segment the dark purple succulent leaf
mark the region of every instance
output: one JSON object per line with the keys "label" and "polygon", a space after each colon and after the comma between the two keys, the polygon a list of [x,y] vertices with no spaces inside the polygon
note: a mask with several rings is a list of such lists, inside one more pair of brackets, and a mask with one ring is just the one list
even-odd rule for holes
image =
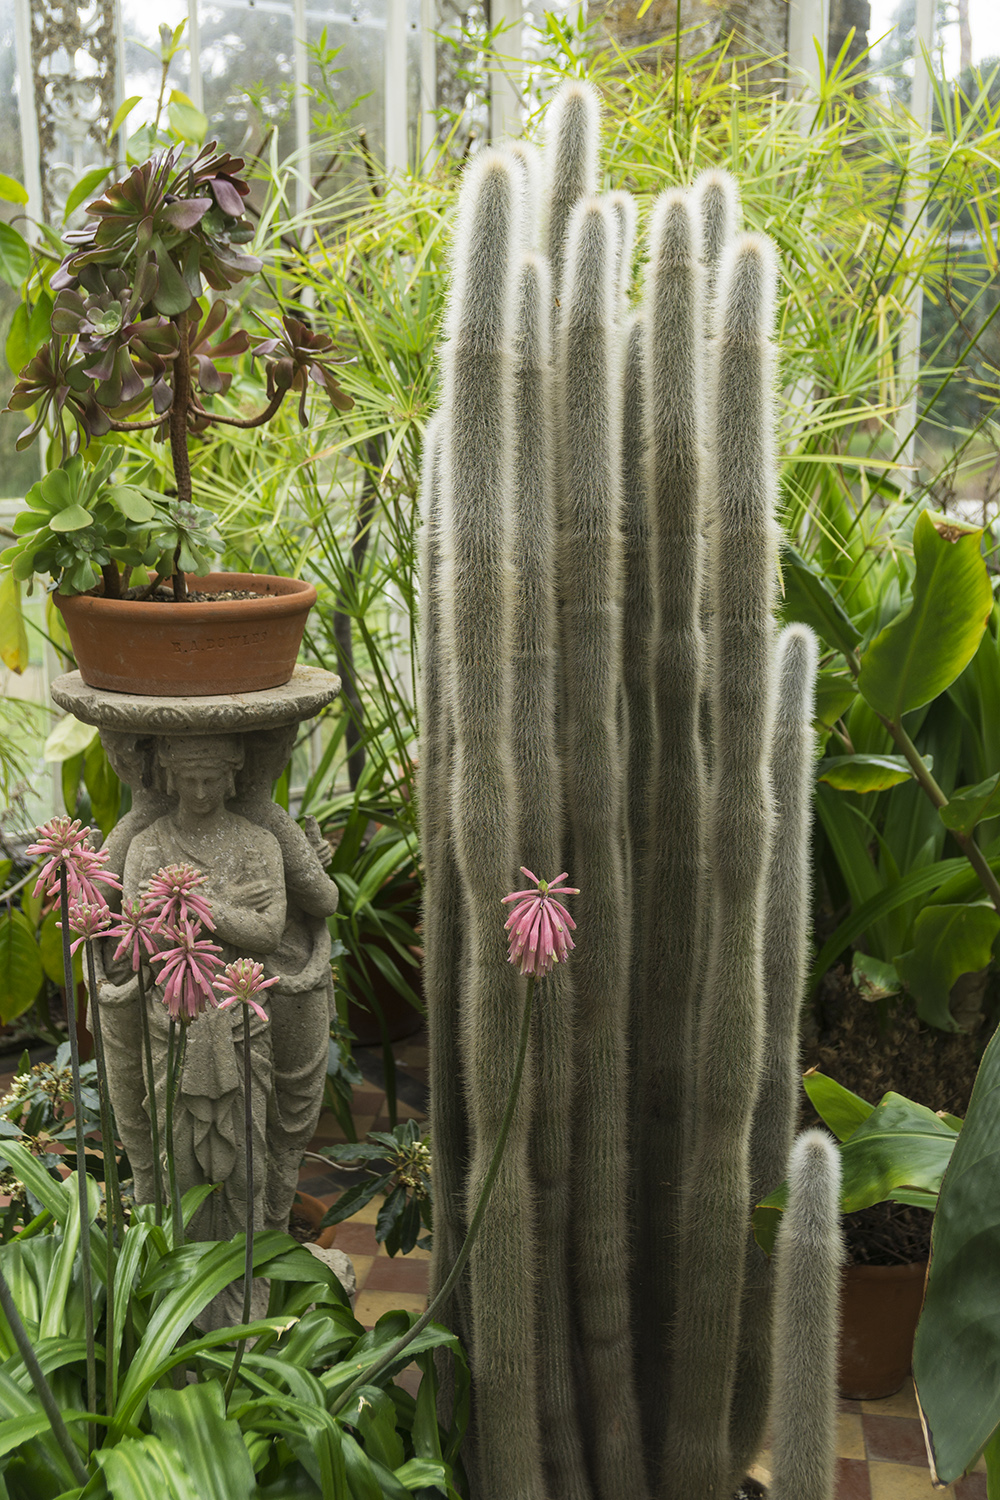
{"label": "dark purple succulent leaf", "polygon": [[64,261],[53,274],[50,281],[51,289],[57,292],[70,288],[74,285],[76,279]]}
{"label": "dark purple succulent leaf", "polygon": [[[109,382],[114,376],[115,361],[117,349],[113,344],[103,351],[101,358],[94,364],[85,367],[85,374],[96,382]],[[99,393],[98,399],[102,399]],[[111,404],[119,404],[115,402]]]}
{"label": "dark purple succulent leaf", "polygon": [[156,414],[160,415],[166,413],[171,407],[173,400],[173,389],[166,381],[161,378],[155,381],[152,390],[153,407]]}
{"label": "dark purple succulent leaf", "polygon": [[198,374],[198,381],[203,391],[210,394],[220,394],[223,389],[223,382],[222,377],[210,358],[205,355],[199,354],[194,356]]}
{"label": "dark purple succulent leaf", "polygon": [[193,300],[198,301],[203,294],[200,266],[202,246],[197,239],[193,239],[185,251],[182,272],[186,284]]}
{"label": "dark purple succulent leaf", "polygon": [[196,197],[187,199],[177,199],[164,205],[157,215],[157,228],[161,233],[170,229],[176,231],[187,232],[195,228],[213,205],[212,197]]}
{"label": "dark purple succulent leaf", "polygon": [[232,181],[225,177],[218,176],[208,180],[206,185],[212,193],[219,208],[230,218],[237,218],[242,216],[244,207],[242,196]]}

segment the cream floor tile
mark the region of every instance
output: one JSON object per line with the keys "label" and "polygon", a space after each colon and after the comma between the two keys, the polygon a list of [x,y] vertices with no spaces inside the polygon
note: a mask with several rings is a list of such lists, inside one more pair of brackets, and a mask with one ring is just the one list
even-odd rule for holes
{"label": "cream floor tile", "polygon": [[911,1378],[908,1377],[900,1391],[889,1397],[874,1401],[862,1401],[862,1412],[871,1415],[918,1418],[918,1411]]}
{"label": "cream floor tile", "polygon": [[383,1198],[378,1193],[375,1198],[352,1216],[348,1222],[376,1225],[378,1214],[382,1206]]}
{"label": "cream floor tile", "polygon": [[765,1486],[770,1486],[772,1478],[771,1466],[772,1458],[769,1450],[765,1450],[758,1457],[755,1463],[749,1470],[749,1476]]}
{"label": "cream floor tile", "polygon": [[354,1268],[357,1289],[359,1296],[363,1292],[374,1258],[373,1256],[360,1255],[353,1253],[349,1257]]}
{"label": "cream floor tile", "polygon": [[387,1312],[399,1309],[419,1314],[425,1310],[426,1298],[419,1294],[391,1291],[389,1292],[361,1292],[355,1305],[354,1314],[358,1321],[367,1326],[373,1325]]}
{"label": "cream floor tile", "polygon": [[838,1424],[836,1454],[841,1457],[865,1460],[866,1454],[861,1415],[841,1412],[838,1416]]}
{"label": "cream floor tile", "polygon": [[952,1486],[937,1490],[932,1487],[928,1470],[914,1466],[873,1462],[869,1464],[869,1470],[872,1500],[929,1500],[935,1496],[942,1500],[955,1497]]}

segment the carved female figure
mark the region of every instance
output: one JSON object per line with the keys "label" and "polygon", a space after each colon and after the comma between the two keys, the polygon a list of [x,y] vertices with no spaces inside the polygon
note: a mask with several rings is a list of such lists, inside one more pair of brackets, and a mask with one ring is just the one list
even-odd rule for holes
{"label": "carved female figure", "polygon": [[[159,740],[156,755],[165,775],[166,790],[178,804],[132,836],[124,864],[123,895],[138,896],[154,873],[167,864],[189,863],[203,873],[224,963],[243,956],[264,961],[281,943],[286,921],[285,879],[281,849],[275,835],[225,808],[235,793],[235,774],[243,764],[244,748],[236,735],[170,737]],[[176,1165],[181,1192],[197,1183],[219,1183],[221,1188],[204,1203],[191,1226],[196,1238],[228,1238],[244,1226],[246,1190],[242,1113],[242,1017],[237,1010],[221,1012],[210,1007],[191,1024],[173,1127]],[[255,1155],[265,1159],[267,1103],[271,1081],[271,1040],[268,1026],[255,1016],[251,1030]],[[147,1001],[157,1100],[162,1132],[169,1017],[151,977]],[[260,1177],[254,1205],[254,1223],[264,1227],[264,1185]]]}

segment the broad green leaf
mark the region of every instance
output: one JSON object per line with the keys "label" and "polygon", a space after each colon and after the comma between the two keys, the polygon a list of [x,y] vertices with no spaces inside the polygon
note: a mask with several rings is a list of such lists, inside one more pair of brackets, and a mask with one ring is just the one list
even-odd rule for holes
{"label": "broad green leaf", "polygon": [[66,201],[63,218],[65,223],[80,205],[92,197],[98,187],[102,184],[112,171],[112,166],[91,168],[77,182],[71,190]]}
{"label": "broad green leaf", "polygon": [[20,675],[29,664],[30,654],[25,623],[21,608],[20,595],[20,584],[8,568],[0,572],[0,659],[6,667]]}
{"label": "broad green leaf", "polygon": [[869,705],[897,724],[905,714],[933,700],[959,676],[976,653],[993,607],[992,589],[981,551],[982,530],[924,511],[915,524],[913,540],[916,570],[911,605],[877,635],[863,654],[858,686]]}
{"label": "broad green leaf", "polygon": [[92,815],[106,838],[117,821],[121,803],[121,784],[117,775],[112,767],[100,738],[96,736],[87,748],[84,758],[84,781],[91,798]]}
{"label": "broad green leaf", "polygon": [[930,905],[920,912],[913,926],[914,948],[896,958],[895,963],[901,978],[916,998],[918,1014],[926,1021],[944,1030],[956,1030],[957,1026],[949,1010],[950,991],[960,976],[985,968],[991,961],[993,943],[1000,929],[1000,916],[990,906],[961,904],[957,905]]}
{"label": "broad green leaf", "polygon": [[803,1077],[803,1086],[816,1112],[840,1142],[848,1139],[870,1116],[875,1107],[821,1072],[811,1068]]}
{"label": "broad green leaf", "polygon": [[0,1019],[7,1025],[29,1008],[36,998],[44,977],[41,959],[31,924],[22,912],[13,907],[0,912]]}
{"label": "broad green leaf", "polygon": [[185,1457],[186,1466],[200,1500],[250,1500],[256,1481],[244,1440],[236,1422],[226,1417],[221,1384],[215,1382],[187,1386],[178,1391],[164,1389],[151,1392],[149,1405],[152,1426],[155,1433]]}
{"label": "broad green leaf", "polygon": [[30,251],[26,241],[11,225],[0,221],[0,277],[17,291],[28,275],[31,267]]}
{"label": "broad green leaf", "polygon": [[[890,1091],[841,1145],[841,1212],[848,1213],[886,1201],[915,1201],[926,1207],[940,1188],[941,1181],[960,1136],[930,1109]],[[769,1255],[772,1251],[777,1224],[787,1200],[787,1184],[783,1184],[756,1208],[753,1218],[754,1236]]]}
{"label": "broad green leaf", "polygon": [[207,117],[197,109],[190,99],[178,90],[172,90],[168,110],[170,126],[183,140],[200,146],[204,141],[208,126]]}
{"label": "broad green leaf", "polygon": [[446,1493],[447,1481],[446,1470],[443,1463],[421,1458],[414,1458],[409,1460],[394,1471],[395,1477],[407,1490],[417,1490],[425,1488],[434,1488]]}
{"label": "broad green leaf", "polygon": [[97,1457],[112,1500],[200,1500],[199,1493],[189,1475],[186,1462],[187,1456],[154,1435],[147,1435],[140,1439],[128,1438],[119,1441],[113,1446],[98,1450]]}
{"label": "broad green leaf", "polygon": [[953,1155],[940,1192],[933,1227],[930,1272],[914,1348],[914,1375],[937,1479],[949,1483],[966,1470],[1000,1423],[1000,1192],[1000,1032],[986,1047],[963,1128],[955,1140]]}
{"label": "broad green leaf", "polygon": [[61,763],[78,754],[85,752],[92,742],[98,739],[98,730],[92,725],[88,725],[67,713],[59,721],[47,737],[44,745],[43,756],[46,763]]}
{"label": "broad green leaf", "polygon": [[[38,948],[44,972],[57,986],[65,987],[62,937],[58,913],[54,911],[47,913],[38,930]],[[83,957],[81,948],[72,958],[74,977],[76,984],[83,982]]]}
{"label": "broad green leaf", "polygon": [[939,816],[946,827],[961,834],[970,835],[978,823],[1000,814],[1000,772],[974,787],[963,787],[954,792],[945,807],[939,809]]}
{"label": "broad green leaf", "polygon": [[824,670],[817,675],[816,685],[814,717],[817,723],[829,729],[847,712],[857,695],[857,686],[847,672]]}
{"label": "broad green leaf", "polygon": [[791,546],[785,545],[781,554],[781,567],[783,590],[782,616],[787,620],[810,625],[825,643],[849,657],[860,641],[862,636],[823,577]]}
{"label": "broad green leaf", "polygon": [[53,304],[52,299],[47,291],[42,290],[39,294],[28,321],[26,340],[27,340],[27,358],[32,358],[51,335],[51,316]]}
{"label": "broad green leaf", "polygon": [[18,374],[31,357],[29,346],[29,313],[26,305],[22,300],[15,308],[7,336],[5,347],[5,355],[10,369]]}
{"label": "broad green leaf", "polygon": [[866,793],[888,789],[910,779],[912,770],[902,755],[872,755],[856,754],[824,758],[817,767],[817,778],[838,790]]}
{"label": "broad green leaf", "polygon": [[108,133],[109,140],[115,136],[135,106],[141,102],[142,96],[130,96],[121,103],[112,120]]}
{"label": "broad green leaf", "polygon": [[875,1001],[900,992],[902,985],[898,972],[892,963],[878,959],[861,952],[857,952],[853,955],[852,968],[852,980],[865,1000]]}
{"label": "broad green leaf", "polygon": [[987,1500],[1000,1500],[1000,1427],[998,1427],[984,1447],[982,1455],[985,1463],[987,1478]]}
{"label": "broad green leaf", "polygon": [[19,182],[6,174],[0,173],[0,197],[3,201],[14,202],[22,205],[28,203],[28,194],[26,188]]}
{"label": "broad green leaf", "polygon": [[82,529],[92,524],[93,516],[81,504],[73,503],[51,517],[49,525],[53,531],[62,532],[69,532]]}
{"label": "broad green leaf", "polygon": [[[816,959],[809,977],[810,993],[818,985],[823,976],[845,948],[850,947],[871,925],[910,901],[929,896],[954,878],[964,879],[970,868],[964,858],[955,858],[910,871],[899,879],[857,905],[824,945]],[[977,885],[976,878],[972,873],[972,879]]]}
{"label": "broad green leaf", "polygon": [[156,513],[155,507],[137,488],[125,485],[116,485],[108,488],[104,493],[104,497],[111,501],[127,518],[138,523],[149,522]]}

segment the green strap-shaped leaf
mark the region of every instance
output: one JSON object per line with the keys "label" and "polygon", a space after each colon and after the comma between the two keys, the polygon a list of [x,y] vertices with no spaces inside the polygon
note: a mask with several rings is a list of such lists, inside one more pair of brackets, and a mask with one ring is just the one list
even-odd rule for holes
{"label": "green strap-shaped leaf", "polygon": [[783,593],[782,614],[786,620],[806,624],[813,628],[827,645],[849,656],[861,639],[860,633],[823,577],[809,565],[793,547],[787,545],[782,548],[781,561]]}
{"label": "green strap-shaped leaf", "polygon": [[862,656],[858,687],[870,706],[893,722],[899,722],[903,715],[933,700],[954,682],[975,655],[993,607],[992,589],[981,551],[981,530],[924,511],[915,524],[913,542],[916,568],[911,605],[879,633]]}
{"label": "green strap-shaped leaf", "polygon": [[1000,929],[1000,914],[986,905],[930,905],[919,913],[914,924],[914,948],[896,958],[895,965],[901,977],[916,999],[918,1013],[922,1019],[942,1030],[958,1030],[949,1008],[949,998],[952,987],[963,974],[980,971],[991,962],[993,944]]}
{"label": "green strap-shaped leaf", "polygon": [[985,1049],[966,1119],[941,1189],[933,1227],[931,1268],[914,1349],[914,1374],[937,1478],[948,1483],[963,1473],[1000,1423],[1000,1191],[1000,1032]]}
{"label": "green strap-shaped leaf", "polygon": [[153,1430],[170,1448],[184,1455],[185,1463],[199,1500],[250,1500],[256,1481],[246,1446],[236,1421],[226,1418],[222,1386],[216,1381],[173,1390],[152,1391],[150,1398],[150,1411]]}

